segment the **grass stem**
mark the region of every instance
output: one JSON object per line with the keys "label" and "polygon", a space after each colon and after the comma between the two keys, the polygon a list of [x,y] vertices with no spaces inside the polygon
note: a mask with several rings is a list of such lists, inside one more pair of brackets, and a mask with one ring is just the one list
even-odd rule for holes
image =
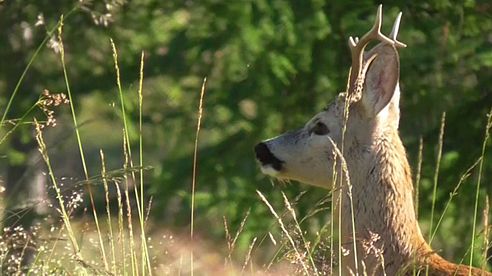
{"label": "grass stem", "polygon": [[477,225],[478,207],[480,188],[482,179],[483,167],[484,160],[486,151],[487,143],[489,139],[489,132],[492,125],[492,108],[487,115],[487,123],[485,128],[484,137],[482,145],[481,154],[479,164],[477,180],[476,188],[475,201],[473,218],[472,233],[472,237],[469,263],[470,267],[470,276],[471,274],[471,267],[473,263],[475,241],[476,223]]}
{"label": "grass stem", "polygon": [[190,238],[192,243],[192,247],[190,251],[190,270],[192,276],[194,273],[194,263],[193,248],[194,230],[195,194],[197,179],[197,170],[198,166],[197,162],[198,156],[198,143],[202,117],[203,113],[203,101],[206,88],[206,83],[208,79],[204,78],[201,89],[199,104],[198,111],[198,115],[196,131],[194,147],[193,162],[192,184],[191,197],[191,217],[190,234]]}
{"label": "grass stem", "polygon": [[433,186],[432,199],[431,212],[429,232],[429,245],[431,245],[432,240],[433,226],[435,209],[435,205],[437,197],[437,189],[439,172],[440,168],[440,164],[442,156],[442,152],[444,132],[446,114],[447,113],[443,112],[441,119],[438,144],[438,150],[436,158],[436,162],[434,175]]}

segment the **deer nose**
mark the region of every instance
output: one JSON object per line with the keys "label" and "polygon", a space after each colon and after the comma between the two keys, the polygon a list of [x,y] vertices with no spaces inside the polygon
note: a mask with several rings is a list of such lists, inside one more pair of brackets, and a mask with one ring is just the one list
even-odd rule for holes
{"label": "deer nose", "polygon": [[277,158],[273,154],[265,143],[262,142],[257,144],[254,148],[257,160],[259,160],[263,166],[270,165],[271,165],[273,169],[279,171],[282,169],[282,165],[284,162]]}

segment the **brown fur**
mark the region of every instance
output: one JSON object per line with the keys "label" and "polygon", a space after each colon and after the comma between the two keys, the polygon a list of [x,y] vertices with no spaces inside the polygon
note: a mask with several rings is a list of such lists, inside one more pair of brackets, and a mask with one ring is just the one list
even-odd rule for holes
{"label": "brown fur", "polygon": [[[398,133],[400,88],[398,84],[399,78],[399,57],[395,46],[381,43],[364,55],[365,62],[370,65],[364,77],[364,90],[357,90],[358,95],[342,93],[335,102],[316,115],[301,128],[260,143],[257,147],[257,158],[262,164],[262,172],[280,178],[296,180],[329,189],[334,188],[335,215],[334,219],[335,229],[340,226],[339,241],[348,254],[339,257],[342,275],[353,273],[363,275],[412,275],[415,269],[422,275],[492,275],[491,273],[463,265],[458,265],[445,260],[433,251],[423,237],[414,210],[412,177],[405,150]],[[344,161],[346,169],[343,182],[332,186],[334,180],[333,175],[340,170],[340,165]],[[346,103],[350,103],[350,110],[347,123],[345,113]],[[327,131],[317,132],[320,122]],[[352,218],[355,223],[355,233],[352,224]],[[346,122],[346,133],[342,131]],[[340,211],[341,221],[337,220]]]}
{"label": "brown fur", "polygon": [[[349,164],[349,170],[356,172],[364,171],[361,178],[355,177],[353,181],[353,201],[358,203],[354,205],[357,237],[367,239],[370,235],[369,231],[376,232],[380,235],[380,240],[375,246],[384,248],[384,270],[388,276],[408,271],[404,274],[412,275],[415,266],[422,275],[459,275],[492,275],[491,273],[463,265],[457,265],[445,260],[433,251],[422,236],[414,211],[412,196],[413,192],[412,178],[405,151],[396,129],[389,128],[374,139],[374,154],[369,154],[370,162],[363,160]],[[381,275],[383,271],[382,267],[376,264],[371,271],[364,271],[370,275]],[[372,257],[360,254],[359,258],[366,260]],[[347,204],[343,207],[346,211],[350,208],[348,199],[346,199]],[[367,210],[361,214],[356,210],[363,208]],[[360,215],[371,216],[369,220],[360,217]],[[350,214],[345,214],[344,217],[350,218]],[[349,254],[348,259],[348,264],[352,258]],[[382,262],[378,258],[374,263]],[[345,242],[345,247],[352,248]],[[363,248],[360,244],[357,248]],[[371,208],[370,212],[366,212]]]}

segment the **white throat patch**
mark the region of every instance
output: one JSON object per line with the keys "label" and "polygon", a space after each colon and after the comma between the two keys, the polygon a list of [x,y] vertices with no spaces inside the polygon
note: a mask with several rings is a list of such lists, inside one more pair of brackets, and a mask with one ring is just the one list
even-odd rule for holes
{"label": "white throat patch", "polygon": [[278,176],[280,172],[272,167],[272,165],[268,164],[266,165],[262,165],[261,168],[262,173],[266,175],[274,177]]}

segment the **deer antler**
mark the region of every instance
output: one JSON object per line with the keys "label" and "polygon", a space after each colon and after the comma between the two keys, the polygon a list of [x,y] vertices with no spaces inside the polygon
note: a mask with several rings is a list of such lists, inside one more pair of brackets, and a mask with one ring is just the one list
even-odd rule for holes
{"label": "deer antler", "polygon": [[398,32],[401,15],[401,11],[400,13],[395,21],[391,34],[389,38],[381,33],[382,17],[382,5],[379,5],[374,24],[370,31],[363,36],[360,40],[356,37],[349,37],[349,45],[351,52],[352,63],[347,90],[349,95],[359,95],[362,90],[366,71],[369,66],[376,56],[375,55],[371,57],[370,56],[364,65],[364,48],[373,40],[377,40],[398,47],[406,47],[406,45],[396,40],[396,37]]}
{"label": "deer antler", "polygon": [[397,37],[399,29],[400,22],[401,20],[402,12],[399,12],[399,13],[396,19],[395,20],[390,36],[394,43],[396,47],[403,48],[407,47],[407,45],[399,41],[397,41]]}

